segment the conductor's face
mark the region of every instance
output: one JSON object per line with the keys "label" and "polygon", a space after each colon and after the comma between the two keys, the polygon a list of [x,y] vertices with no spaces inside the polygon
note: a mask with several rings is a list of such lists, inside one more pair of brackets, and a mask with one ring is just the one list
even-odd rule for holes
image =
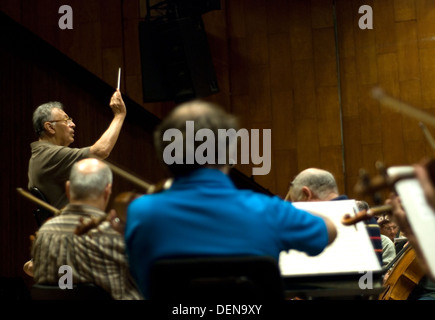
{"label": "conductor's face", "polygon": [[67,146],[71,144],[74,140],[74,131],[75,125],[71,118],[62,110],[55,107],[52,111],[52,117],[51,121],[52,125],[51,128],[53,131],[54,136],[58,145]]}

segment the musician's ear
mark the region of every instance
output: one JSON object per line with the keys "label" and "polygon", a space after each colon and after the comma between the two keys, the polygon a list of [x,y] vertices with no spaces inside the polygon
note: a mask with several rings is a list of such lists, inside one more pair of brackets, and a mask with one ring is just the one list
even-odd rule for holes
{"label": "musician's ear", "polygon": [[312,190],[305,186],[303,186],[301,191],[302,197],[302,201],[308,201],[312,200],[313,196]]}
{"label": "musician's ear", "polygon": [[110,196],[112,192],[112,184],[109,183],[106,187],[105,190],[105,198],[107,198],[107,200]]}
{"label": "musician's ear", "polygon": [[65,189],[66,195],[69,201],[70,201],[70,181],[68,181],[70,180],[66,181],[65,185]]}

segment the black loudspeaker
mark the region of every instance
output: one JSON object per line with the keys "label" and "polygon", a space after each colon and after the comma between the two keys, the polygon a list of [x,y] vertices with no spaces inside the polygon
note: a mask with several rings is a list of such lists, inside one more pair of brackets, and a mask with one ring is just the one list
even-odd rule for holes
{"label": "black loudspeaker", "polygon": [[210,11],[215,10],[221,10],[221,5],[220,0],[167,0],[167,2],[172,3],[174,6],[178,16],[180,17],[184,16],[201,15]]}
{"label": "black loudspeaker", "polygon": [[143,102],[174,101],[178,103],[207,96],[219,92],[218,84],[205,31],[201,16],[196,16],[170,20],[140,21],[139,28],[142,74]]}

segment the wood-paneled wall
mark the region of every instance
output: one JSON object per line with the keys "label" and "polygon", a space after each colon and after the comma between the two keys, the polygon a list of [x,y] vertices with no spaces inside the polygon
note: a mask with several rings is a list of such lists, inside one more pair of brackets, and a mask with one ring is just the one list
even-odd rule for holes
{"label": "wood-paneled wall", "polygon": [[[378,86],[390,94],[418,108],[433,113],[434,104],[433,75],[435,59],[433,53],[435,29],[435,2],[420,0],[374,0],[372,1],[337,1],[337,16],[339,53],[344,131],[345,135],[344,141],[346,169],[346,185],[349,189],[354,185],[360,167],[364,167],[375,175],[375,161],[383,161],[387,166],[412,164],[419,161],[425,156],[433,156],[433,152],[425,138],[417,120],[403,115],[377,103],[370,97],[372,88]],[[373,30],[361,30],[358,26],[359,14],[348,15],[349,11],[356,13],[359,7],[365,3],[373,8]]]}
{"label": "wood-paneled wall", "polygon": [[[207,12],[203,16],[221,92],[208,98],[220,103],[241,118],[243,128],[272,129],[272,168],[268,175],[254,177],[256,181],[274,193],[284,197],[290,180],[301,170],[313,166],[330,170],[336,176],[341,192],[355,198],[353,189],[360,168],[365,168],[371,175],[376,175],[375,162],[382,161],[388,166],[414,163],[433,153],[415,119],[404,116],[381,105],[371,97],[371,89],[379,85],[392,95],[430,113],[435,113],[435,1],[428,0],[221,0],[222,10]],[[138,23],[145,14],[145,0],[110,0],[68,1],[74,11],[74,30],[60,30],[58,26],[60,0],[19,1],[0,1],[0,9],[31,30],[111,86],[115,86],[118,67],[123,67],[122,90],[125,95],[158,117],[162,117],[173,107],[172,103],[142,103]],[[54,99],[50,87],[59,85],[55,78],[63,76],[61,68],[57,73],[40,78],[34,72],[31,81],[36,87],[23,87],[26,64],[20,63],[6,79],[2,69],[1,78],[2,83],[14,81],[9,93],[15,97],[10,103],[15,109],[2,123],[2,131],[12,125],[16,130],[6,130],[7,141],[14,141],[13,158],[3,163],[3,170],[15,176],[7,181],[14,186],[26,184],[26,173],[13,171],[15,160],[27,161],[29,155],[28,144],[33,136],[29,128],[29,110],[20,107],[36,100]],[[362,5],[370,5],[373,10],[373,29],[359,29],[358,22],[362,15],[358,11]],[[121,138],[126,145],[121,154],[136,156],[136,166],[143,160],[135,155],[136,138]],[[83,116],[79,125],[89,131],[89,138],[98,133],[94,121]],[[65,83],[61,90],[70,100],[75,91],[73,84]],[[237,165],[249,177],[253,165]],[[16,200],[10,194],[4,203]],[[96,111],[91,109],[90,116],[97,117]],[[92,103],[86,97],[82,103]],[[18,230],[23,235],[29,230]],[[96,88],[85,88],[91,92]]]}
{"label": "wood-paneled wall", "polygon": [[[435,2],[422,0],[355,0],[267,1],[263,0],[247,1],[226,1],[228,34],[230,57],[231,106],[235,113],[243,115],[247,127],[271,128],[273,137],[272,172],[268,175],[254,178],[280,196],[286,195],[289,180],[303,169],[314,166],[323,168],[335,173],[341,192],[357,198],[353,188],[357,182],[360,168],[364,168],[373,176],[378,174],[374,164],[381,160],[386,166],[411,164],[433,154],[418,124],[418,120],[400,114],[381,105],[371,97],[372,88],[379,86],[392,95],[430,113],[434,113],[433,70],[435,59],[433,53],[435,30]],[[358,9],[363,5],[369,5],[373,11],[373,29],[360,29],[358,22],[363,16]],[[242,170],[249,175],[250,165]]]}

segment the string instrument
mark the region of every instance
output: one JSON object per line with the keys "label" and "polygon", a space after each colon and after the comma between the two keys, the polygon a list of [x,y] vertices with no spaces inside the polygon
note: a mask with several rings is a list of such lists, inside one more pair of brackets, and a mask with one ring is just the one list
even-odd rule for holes
{"label": "string instrument", "polygon": [[[407,245],[396,256],[388,266],[383,269],[387,271],[384,280],[384,290],[379,296],[379,300],[406,300],[414,289],[425,275],[425,273],[418,260],[415,250],[411,245]],[[406,179],[415,178],[414,174],[399,175],[393,176],[388,176],[382,163],[378,162],[376,166],[381,173],[374,179],[370,179],[364,170],[360,172],[360,181],[355,187],[355,191],[362,195],[368,195],[379,191],[386,188],[394,191],[394,185],[399,181]],[[354,216],[347,215],[343,217],[343,224],[349,225],[353,222],[357,222],[362,220],[371,218],[379,213],[388,214],[392,214],[392,208],[389,204],[384,206],[378,207],[360,212]]]}
{"label": "string instrument", "polygon": [[396,255],[397,261],[393,260],[394,265],[386,274],[384,282],[384,291],[379,295],[379,300],[407,300],[411,293],[425,275],[425,273],[421,267],[417,258],[415,251],[411,245],[407,245]]}
{"label": "string instrument", "polygon": [[[131,191],[127,191],[119,194],[115,197],[112,206],[116,213],[116,217],[112,217],[111,217],[110,213],[97,219],[87,219],[87,222],[82,218],[75,230],[75,235],[81,235],[85,234],[91,230],[96,228],[105,221],[109,221],[113,218],[114,222],[120,227],[118,231],[122,232],[123,226],[125,225],[128,205],[135,199],[143,195],[143,194]],[[111,169],[115,173],[135,184],[145,191],[145,194],[157,193],[169,188],[172,184],[172,179],[167,179],[155,184],[151,184],[124,170],[116,166],[105,160],[103,160]],[[116,229],[118,229],[114,224],[111,225]]]}
{"label": "string instrument", "polygon": [[[380,174],[371,179],[365,170],[361,169],[359,173],[359,180],[354,188],[354,192],[362,196],[366,196],[370,195],[373,196],[375,205],[380,203],[380,197],[379,192],[386,189],[394,190],[394,187],[397,182],[409,179],[415,179],[417,175],[413,172],[405,174],[387,175],[385,167],[381,161],[376,162],[376,167]],[[341,222],[347,226],[355,224],[360,221],[372,219],[372,217],[392,214],[391,213],[392,207],[389,205],[379,205],[368,210],[363,210],[354,215],[347,214],[343,217]],[[429,173],[431,181],[433,181],[435,186],[435,160],[431,160],[426,163],[426,167]]]}
{"label": "string instrument", "polygon": [[[128,192],[123,192],[117,195],[114,200],[112,205],[112,209],[116,211],[116,217],[113,217],[116,223],[121,226],[125,226],[126,218],[127,208],[130,203],[136,198],[141,196],[142,194],[130,191],[126,191]],[[110,221],[112,217],[111,217],[110,213],[99,218],[91,218],[86,221],[82,218],[80,218],[79,223],[74,232],[77,235],[82,235],[87,233],[91,230],[96,228],[105,221]]]}
{"label": "string instrument", "polygon": [[[365,170],[361,169],[359,173],[359,179],[354,188],[355,193],[364,196],[373,195],[375,204],[380,204],[380,197],[378,192],[384,189],[394,189],[394,185],[399,181],[406,179],[415,178],[415,174],[389,176],[386,172],[385,167],[382,162],[378,161],[376,167],[380,174],[372,179]],[[374,217],[377,217],[385,215],[390,215],[392,212],[392,206],[387,204],[385,205],[379,205],[366,210],[362,210],[354,215],[347,213],[349,214],[344,215],[341,221],[342,224],[348,226],[353,225],[361,221],[368,220]]]}
{"label": "string instrument", "polygon": [[382,206],[375,207],[368,209],[370,210],[362,210],[360,211],[354,215],[348,214],[344,215],[341,221],[342,225],[350,226],[355,224],[361,221],[368,220],[376,216],[380,216],[388,214],[391,214],[392,209],[392,205],[384,205]]}
{"label": "string instrument", "polygon": [[[172,179],[167,179],[155,184],[151,184],[144,181],[107,161],[103,160],[111,169],[114,172],[142,188],[145,192],[144,194],[150,194],[160,192],[169,188],[172,184]],[[112,206],[116,213],[116,217],[114,219],[118,224],[123,225],[125,224],[126,220],[127,207],[134,199],[142,195],[142,193],[132,192],[122,192],[114,198]],[[97,227],[105,221],[110,221],[110,213],[98,218],[85,219],[81,218],[78,225],[75,230],[75,235],[82,235]],[[50,211],[53,212],[54,216],[60,214],[61,210],[36,197],[22,188],[17,188],[18,193],[29,200]],[[33,242],[36,235],[31,235],[29,239]]]}
{"label": "string instrument", "polygon": [[[415,249],[409,245],[396,255],[396,259],[388,266],[384,284],[385,290],[379,297],[380,300],[406,300],[425,274],[418,260]],[[393,190],[396,183],[401,180],[406,179],[415,178],[415,174],[412,172],[406,175],[388,176],[382,164],[377,163],[377,167],[380,173],[380,175],[374,179],[370,179],[365,171],[360,171],[360,183],[356,185],[355,192],[362,195],[375,194],[375,204],[380,199],[376,197],[380,190],[387,189]],[[415,108],[388,95],[379,88],[375,88],[372,92],[372,96],[382,104],[401,112],[420,121],[419,125],[432,148],[435,149],[435,142],[423,123],[426,122],[435,125],[435,117],[431,114]],[[369,211],[359,213],[353,217],[350,215],[343,217],[343,223],[351,223],[371,218],[374,215]],[[435,161],[432,159],[426,161],[425,166],[428,172],[430,181],[435,185]]]}

